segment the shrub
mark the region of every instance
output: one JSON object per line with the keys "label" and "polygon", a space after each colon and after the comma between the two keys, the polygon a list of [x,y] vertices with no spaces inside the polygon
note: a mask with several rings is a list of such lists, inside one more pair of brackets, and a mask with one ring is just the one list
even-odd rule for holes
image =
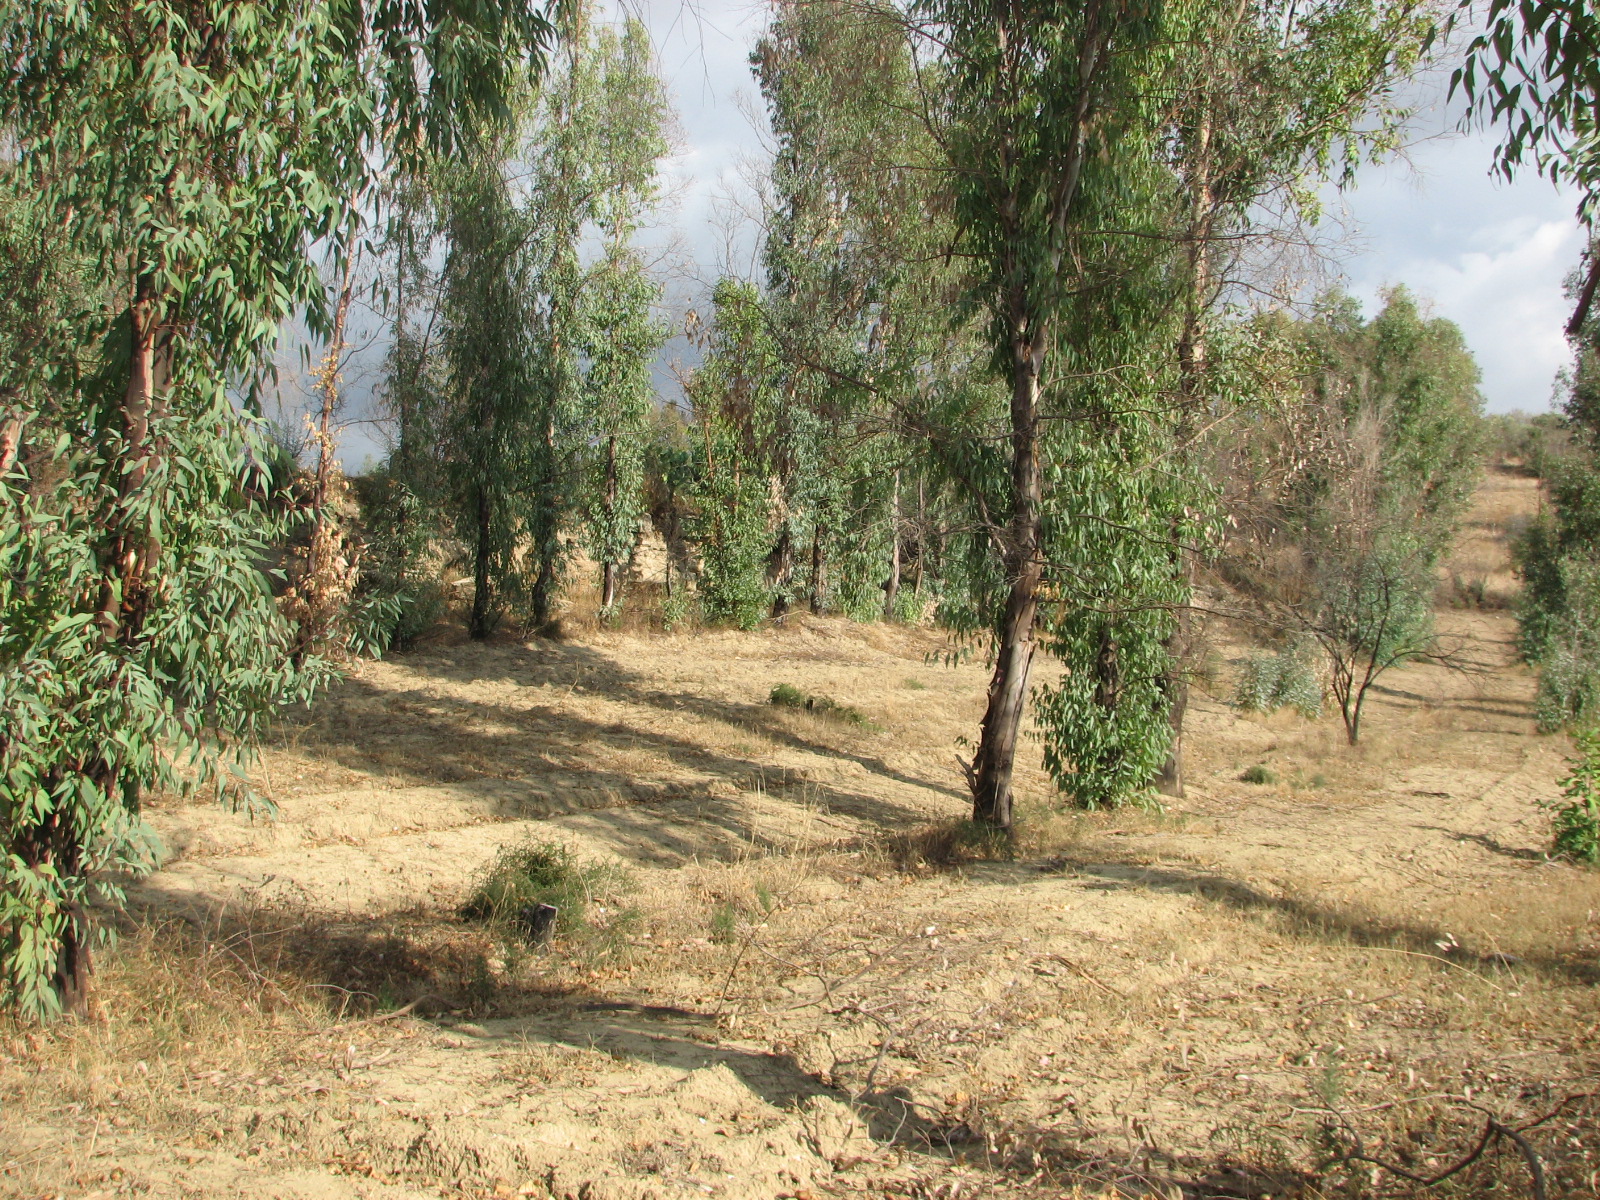
{"label": "shrub", "polygon": [[[531,841],[520,845],[504,847],[481,873],[461,914],[468,919],[484,922],[523,941],[533,940],[525,913],[543,904],[555,907],[554,937],[567,937],[591,928],[589,917],[590,906],[633,890],[633,881],[620,866],[581,860],[559,843]],[[628,914],[622,913],[606,923],[614,928]]]}
{"label": "shrub", "polygon": [[773,706],[796,708],[807,708],[807,695],[792,684],[782,683],[774,687],[769,696],[769,701]]}
{"label": "shrub", "polygon": [[1315,670],[1311,648],[1303,644],[1297,644],[1271,654],[1257,653],[1246,658],[1232,704],[1241,711],[1268,713],[1288,706],[1309,719],[1322,715],[1323,688]]}
{"label": "shrub", "polygon": [[1541,565],[1529,555],[1521,563],[1526,595],[1519,611],[1524,651],[1541,667],[1535,714],[1541,732],[1588,727],[1600,716],[1600,561],[1591,554],[1573,554],[1558,557]]}
{"label": "shrub", "polygon": [[691,614],[691,600],[680,585],[679,590],[672,595],[664,598],[661,604],[661,613],[663,628],[666,632],[673,632],[684,626],[688,621]]}
{"label": "shrub", "polygon": [[1562,782],[1564,801],[1551,801],[1546,804],[1554,812],[1553,852],[1556,856],[1592,864],[1600,864],[1600,727],[1591,727],[1578,733],[1574,738],[1579,753],[1569,761],[1570,773]]}

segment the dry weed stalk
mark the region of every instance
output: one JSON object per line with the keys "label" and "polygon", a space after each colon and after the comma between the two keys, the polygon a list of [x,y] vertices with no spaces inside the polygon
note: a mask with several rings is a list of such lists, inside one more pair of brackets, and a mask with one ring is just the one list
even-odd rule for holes
{"label": "dry weed stalk", "polygon": [[316,446],[317,461],[310,494],[304,503],[311,515],[311,531],[307,546],[293,551],[288,568],[289,586],[280,602],[285,614],[297,628],[291,655],[298,664],[309,655],[344,649],[338,628],[346,616],[358,582],[362,546],[354,541],[335,513],[348,503],[349,486],[336,461],[337,446],[334,420],[341,401],[341,360],[346,349],[345,325],[352,294],[353,262],[347,265],[329,346],[314,375],[315,390],[321,401],[318,419],[305,415],[310,442]]}

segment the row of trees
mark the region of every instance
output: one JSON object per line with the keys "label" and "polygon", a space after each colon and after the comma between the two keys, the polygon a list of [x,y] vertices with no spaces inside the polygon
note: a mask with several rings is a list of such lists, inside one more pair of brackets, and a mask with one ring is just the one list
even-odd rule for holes
{"label": "row of trees", "polygon": [[[562,398],[605,372],[595,352],[614,332],[584,344],[570,292],[593,286],[570,237],[592,219],[605,246],[619,245],[597,214],[560,211],[574,164],[536,177],[526,219],[564,247],[459,313],[452,277],[482,290],[495,275],[469,254],[470,227],[451,224],[429,323],[444,330],[431,350],[402,337],[389,389],[402,427],[394,473],[406,487],[447,497],[474,566],[473,633],[486,634],[496,605],[527,593],[530,624],[546,622],[563,530],[584,529],[604,573],[602,608],[614,606],[644,495],[706,618],[747,627],[796,605],[892,616],[932,602],[944,622],[992,652],[995,669],[970,775],[977,819],[1010,827],[1012,771],[1038,643],[1071,669],[1037,698],[1050,770],[1080,805],[1117,804],[1153,782],[1181,790],[1181,730],[1192,632],[1184,615],[1199,561],[1215,548],[1223,498],[1213,481],[1215,425],[1257,395],[1253,340],[1235,311],[1255,243],[1287,236],[1325,177],[1344,177],[1391,142],[1399,115],[1387,98],[1419,60],[1432,26],[1410,1],[1251,5],[1103,3],[1054,6],[880,5],[784,0],[753,59],[775,135],[762,280],[722,282],[695,333],[704,358],[685,385],[690,413],[679,444],[644,453],[641,405],[587,409]],[[583,140],[587,97],[559,82],[602,57],[572,33],[566,73],[551,79],[528,138],[571,146],[559,163],[601,161],[615,142]],[[447,330],[463,327],[501,356],[522,337],[545,360],[535,368],[458,355]],[[454,379],[503,388],[506,409],[473,404]],[[570,483],[588,473],[614,501],[598,506]],[[536,301],[540,325],[516,314],[512,293]],[[606,180],[592,193],[627,196],[622,180]],[[659,120],[659,107],[642,102],[640,130]],[[487,177],[502,197],[508,158]],[[606,98],[607,119],[634,106]],[[467,197],[473,213],[507,208]]]}
{"label": "row of trees", "polygon": [[[1194,639],[1188,600],[1229,514],[1223,447],[1257,473],[1264,548],[1329,538],[1357,563],[1427,562],[1439,549],[1378,532],[1450,517],[1462,486],[1429,459],[1431,422],[1471,409],[1460,386],[1413,389],[1397,364],[1433,353],[1450,376],[1449,333],[1396,302],[1371,326],[1336,308],[1307,326],[1247,313],[1243,298],[1271,281],[1261,259],[1313,212],[1316,187],[1389,148],[1402,115],[1390,97],[1431,41],[1431,21],[1412,0],[1059,0],[1031,3],[782,0],[754,59],[776,139],[762,280],[723,280],[692,332],[703,354],[677,421],[655,413],[649,371],[665,333],[653,316],[659,291],[634,237],[654,198],[670,116],[640,28],[603,26],[581,2],[546,16],[515,0],[452,7],[448,21],[422,2],[45,1],[0,9],[4,316],[0,323],[0,769],[5,845],[0,891],[0,953],[8,1002],[42,1016],[83,1002],[95,905],[153,856],[138,813],[145,790],[210,788],[249,801],[239,762],[272,710],[311,695],[339,653],[416,629],[438,554],[456,547],[474,582],[470,628],[482,637],[503,613],[544,625],[576,537],[599,566],[602,607],[615,608],[644,513],[649,513],[706,618],[747,626],[798,604],[896,616],[924,605],[992,655],[993,680],[969,773],[977,819],[1008,829],[1018,731],[1033,695],[1051,772],[1078,804],[1115,804],[1159,781],[1180,789],[1182,719]],[[356,482],[365,528],[342,527],[329,424],[357,254],[379,269],[395,333],[385,379],[397,448],[382,474]],[[327,340],[314,478],[287,482],[255,412],[269,349],[294,314]],[[1293,430],[1365,467],[1347,519],[1321,519],[1344,476],[1282,459],[1274,423],[1289,408]],[[1040,643],[1069,667],[1058,686],[1033,692],[1029,671]],[[1293,610],[1310,631],[1340,629],[1322,601]],[[1240,412],[1254,432],[1218,442]],[[1388,329],[1417,345],[1386,351]]]}

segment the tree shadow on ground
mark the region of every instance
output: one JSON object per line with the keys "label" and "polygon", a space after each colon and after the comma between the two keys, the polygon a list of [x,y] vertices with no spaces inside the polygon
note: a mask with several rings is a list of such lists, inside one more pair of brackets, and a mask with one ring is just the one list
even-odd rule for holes
{"label": "tree shadow on ground", "polygon": [[[1206,869],[1144,864],[1129,856],[1102,855],[1090,860],[1081,856],[1061,857],[1042,863],[971,864],[965,868],[969,879],[1013,886],[1037,880],[1041,873],[1065,874],[1092,881],[1085,885],[1094,890],[1144,890],[1197,896],[1246,913],[1277,915],[1296,935],[1334,944],[1342,943],[1382,951],[1398,951],[1435,960],[1442,965],[1468,971],[1498,987],[1495,976],[1515,979],[1511,961],[1499,952],[1478,952],[1456,944],[1447,954],[1440,951],[1440,943],[1453,941],[1441,927],[1383,917],[1364,911],[1287,896],[1269,894],[1220,873]],[[1578,955],[1544,954],[1521,955],[1516,966],[1592,985],[1600,982],[1600,965]]]}
{"label": "tree shadow on ground", "polygon": [[778,1109],[801,1108],[815,1096],[841,1101],[857,1113],[874,1141],[926,1149],[949,1144],[948,1132],[919,1113],[904,1089],[849,1093],[801,1067],[794,1055],[725,1037],[718,1013],[617,1000],[571,975],[533,973],[516,981],[493,980],[485,970],[489,955],[504,951],[483,926],[396,918],[333,919],[279,908],[218,905],[176,913],[166,908],[131,909],[122,919],[128,934],[143,920],[160,929],[165,952],[197,961],[221,958],[292,1007],[305,1007],[304,996],[320,997],[327,1033],[337,1035],[342,1027],[409,1018],[475,1044],[502,1047],[540,1042],[605,1053],[619,1059],[689,1071],[724,1066],[754,1094]]}
{"label": "tree shadow on ground", "polygon": [[[364,774],[398,770],[408,784],[444,786],[485,803],[486,814],[497,819],[537,819],[585,813],[585,831],[609,844],[619,855],[645,865],[662,866],[765,849],[793,849],[794,840],[769,836],[753,823],[751,807],[739,794],[752,791],[871,827],[896,828],[927,820],[926,811],[764,763],[756,756],[713,750],[685,737],[652,729],[642,723],[595,721],[536,699],[524,706],[432,695],[425,704],[355,678],[342,688],[343,707],[316,725],[301,728],[296,739],[300,750]],[[666,763],[669,779],[644,779],[627,767],[627,757],[642,754]],[[923,788],[926,783],[896,776]]]}
{"label": "tree shadow on ground", "polygon": [[566,642],[500,643],[453,648],[449,656],[419,652],[395,657],[420,675],[458,682],[500,682],[523,688],[563,687],[612,701],[654,708],[668,715],[685,715],[750,730],[786,748],[852,762],[878,776],[966,802],[968,797],[956,788],[899,770],[859,748],[863,736],[840,724],[835,737],[808,736],[794,729],[795,717],[770,705],[723,700],[693,692],[668,690],[625,668],[617,660],[593,648]]}
{"label": "tree shadow on ground", "polygon": [[1458,842],[1475,844],[1497,855],[1531,863],[1546,863],[1550,859],[1542,852],[1529,848],[1508,846],[1485,834],[1467,833],[1435,826],[1421,826],[1420,828],[1443,834]]}

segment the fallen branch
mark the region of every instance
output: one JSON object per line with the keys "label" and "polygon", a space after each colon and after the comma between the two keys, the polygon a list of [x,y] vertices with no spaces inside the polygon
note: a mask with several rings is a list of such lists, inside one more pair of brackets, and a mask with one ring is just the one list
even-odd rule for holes
{"label": "fallen branch", "polygon": [[1481,1159],[1491,1146],[1504,1139],[1511,1144],[1529,1171],[1531,1200],[1549,1200],[1543,1161],[1525,1133],[1555,1118],[1569,1105],[1581,1100],[1596,1098],[1600,1093],[1570,1094],[1543,1116],[1519,1125],[1510,1125],[1482,1106],[1463,1097],[1443,1096],[1444,1101],[1473,1109],[1484,1117],[1484,1127],[1473,1148],[1462,1157],[1441,1171],[1431,1175],[1422,1175],[1367,1152],[1359,1132],[1342,1111],[1329,1107],[1315,1110],[1336,1120],[1350,1140],[1351,1148],[1340,1155],[1338,1161],[1366,1163],[1423,1187],[1433,1187],[1453,1177]]}

